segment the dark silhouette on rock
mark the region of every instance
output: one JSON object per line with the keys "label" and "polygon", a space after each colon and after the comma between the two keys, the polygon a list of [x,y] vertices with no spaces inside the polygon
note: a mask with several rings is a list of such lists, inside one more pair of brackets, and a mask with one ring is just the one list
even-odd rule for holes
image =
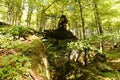
{"label": "dark silhouette on rock", "polygon": [[59,22],[58,23],[58,28],[54,30],[45,30],[44,33],[44,38],[52,38],[60,40],[71,39],[77,39],[76,36],[73,35],[71,31],[69,31],[66,29],[68,21],[65,15],[62,15],[60,18]]}

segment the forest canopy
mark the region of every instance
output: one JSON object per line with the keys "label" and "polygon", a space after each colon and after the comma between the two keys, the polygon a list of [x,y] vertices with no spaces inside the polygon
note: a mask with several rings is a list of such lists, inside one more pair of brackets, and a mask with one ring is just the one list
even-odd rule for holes
{"label": "forest canopy", "polygon": [[[118,0],[97,0],[0,0],[0,20],[1,22],[5,22],[12,25],[22,25],[31,27],[39,31],[43,31],[46,29],[54,29],[58,27],[58,22],[61,15],[63,14],[67,17],[69,25],[68,24],[68,29],[73,31],[76,36],[80,38],[80,36],[82,35],[81,31],[83,25],[85,28],[86,29],[82,32],[85,32],[86,36],[88,36],[92,34],[96,34],[98,32],[98,28],[99,24],[102,28],[103,32],[116,32],[116,30],[119,34],[119,17],[120,17],[119,13],[120,13],[119,9],[120,5],[120,1]],[[81,14],[82,12],[82,16]],[[81,35],[79,34],[81,33]]]}

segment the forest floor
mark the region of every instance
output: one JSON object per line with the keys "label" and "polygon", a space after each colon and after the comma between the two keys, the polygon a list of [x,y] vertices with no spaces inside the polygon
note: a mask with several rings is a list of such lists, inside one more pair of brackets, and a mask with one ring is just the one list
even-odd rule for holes
{"label": "forest floor", "polygon": [[120,72],[120,52],[116,50],[114,51],[115,50],[109,52],[111,53],[108,54],[109,58],[108,59],[108,63],[110,63],[113,70],[116,71]]}
{"label": "forest floor", "polygon": [[120,71],[120,58],[116,59],[114,59],[108,62],[112,63],[111,64],[111,68],[112,66],[113,70],[118,71]]}

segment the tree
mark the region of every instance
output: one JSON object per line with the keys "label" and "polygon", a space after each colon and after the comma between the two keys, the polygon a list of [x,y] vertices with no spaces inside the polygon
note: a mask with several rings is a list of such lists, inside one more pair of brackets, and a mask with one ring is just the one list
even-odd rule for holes
{"label": "tree", "polygon": [[42,29],[44,25],[43,25],[45,17],[45,15],[44,17],[45,13],[47,10],[49,8],[56,2],[59,0],[54,0],[54,1],[50,3],[50,4],[46,6],[45,2],[46,3],[48,3],[43,1],[41,5],[42,5],[40,17],[41,18],[36,20],[40,20],[39,29],[40,32],[44,31]]}
{"label": "tree", "polygon": [[35,0],[28,0],[28,7],[27,20],[27,26],[31,26],[30,23],[31,25],[31,20],[32,14],[34,10],[35,6]]}
{"label": "tree", "polygon": [[7,7],[7,19],[10,24],[12,24],[16,25],[20,24],[22,15],[22,12],[24,8],[23,0],[15,0],[9,1],[11,0],[7,0],[4,2]]}
{"label": "tree", "polygon": [[85,40],[85,23],[83,13],[83,8],[81,0],[79,0],[80,13],[81,17],[82,25],[82,29],[83,35],[82,33],[83,36],[83,40]]}
{"label": "tree", "polygon": [[[98,7],[97,2],[96,0],[93,0],[94,13],[96,24],[97,28],[98,26],[98,31],[100,35],[103,33],[103,32],[100,20],[100,15],[98,11]],[[103,42],[101,40],[100,45],[100,50],[103,51]]]}
{"label": "tree", "polygon": [[[84,19],[83,12],[82,0],[79,0],[78,3],[79,3],[80,11],[81,18],[82,24],[82,31],[83,35],[82,33],[83,39],[84,41],[86,37],[85,34],[85,23]],[[85,61],[84,59],[85,65],[86,67],[87,63],[87,50],[88,49],[84,48],[84,55],[85,53],[84,57]]]}

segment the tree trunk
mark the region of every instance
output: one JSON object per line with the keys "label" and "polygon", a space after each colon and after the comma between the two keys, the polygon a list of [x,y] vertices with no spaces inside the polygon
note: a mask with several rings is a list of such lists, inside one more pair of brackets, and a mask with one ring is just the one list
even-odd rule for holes
{"label": "tree trunk", "polygon": [[18,22],[20,25],[20,22],[22,15],[23,8],[24,4],[23,6],[23,1],[21,0],[17,1],[13,0],[11,1],[9,0],[5,2],[7,5],[8,10],[7,11],[7,22],[8,20],[9,24],[18,25]]}
{"label": "tree trunk", "polygon": [[85,40],[85,23],[83,13],[83,9],[81,0],[79,0],[79,3],[80,13],[82,24],[82,30],[83,34],[82,35],[82,39]]}
{"label": "tree trunk", "polygon": [[36,15],[37,13],[36,18],[36,30],[39,30],[40,20],[40,18],[39,13],[40,13],[39,9],[37,9],[37,12]]}
{"label": "tree trunk", "polygon": [[[93,0],[94,13],[96,24],[98,28],[98,33],[101,35],[103,32],[100,20],[100,15],[99,15],[97,2],[96,0]],[[99,44],[100,48],[101,53],[103,50],[103,43],[104,42],[100,41],[100,46]]]}
{"label": "tree trunk", "polygon": [[94,0],[93,0],[94,12],[95,19],[96,21],[96,25],[98,26],[99,34],[102,34],[103,32],[100,20],[100,18],[98,10],[97,2]]}
{"label": "tree trunk", "polygon": [[44,18],[44,12],[45,14],[44,5],[41,13],[40,24],[40,26],[39,31],[42,32],[42,28],[45,26],[43,26]]}
{"label": "tree trunk", "polygon": [[23,13],[24,5],[24,1],[22,0],[18,3],[20,3],[19,8],[19,12],[18,10],[19,13],[17,17],[17,25],[20,25],[21,24],[21,20]]}
{"label": "tree trunk", "polygon": [[[81,18],[82,24],[82,36],[83,38],[81,39],[85,40],[86,36],[85,35],[86,31],[85,33],[85,23],[83,13],[83,9],[81,0],[79,0],[79,5]],[[84,64],[86,67],[87,63],[87,51],[85,47],[84,50],[84,56],[85,54],[84,59]]]}
{"label": "tree trunk", "polygon": [[27,26],[30,26],[31,22],[31,20],[33,9],[29,9],[28,11],[27,20]]}
{"label": "tree trunk", "polygon": [[12,9],[10,1],[8,0],[8,2],[6,2],[8,10],[7,11],[7,20],[11,25],[12,21],[11,17],[12,11]]}

